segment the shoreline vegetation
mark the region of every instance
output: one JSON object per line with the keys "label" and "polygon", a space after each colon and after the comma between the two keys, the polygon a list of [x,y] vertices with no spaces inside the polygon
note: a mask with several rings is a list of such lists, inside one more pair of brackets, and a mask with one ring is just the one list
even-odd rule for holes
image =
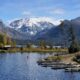
{"label": "shoreline vegetation", "polygon": [[29,48],[19,47],[21,48],[14,47],[10,47],[8,48],[4,48],[0,49],[0,53],[13,52],[45,52],[43,53],[52,52],[68,52],[68,49],[66,48],[55,48],[49,49],[45,48],[47,49],[37,48]]}
{"label": "shoreline vegetation", "polygon": [[[68,49],[67,48],[62,46],[58,44],[54,45],[50,42],[46,42],[45,40],[41,40],[36,44],[29,42],[25,43],[25,45],[18,45],[16,41],[14,39],[13,41],[11,37],[9,37],[6,33],[4,34],[0,34],[0,53],[13,52],[62,52],[60,51],[64,52],[62,51],[68,51]],[[56,47],[56,45],[57,45],[57,46]]]}

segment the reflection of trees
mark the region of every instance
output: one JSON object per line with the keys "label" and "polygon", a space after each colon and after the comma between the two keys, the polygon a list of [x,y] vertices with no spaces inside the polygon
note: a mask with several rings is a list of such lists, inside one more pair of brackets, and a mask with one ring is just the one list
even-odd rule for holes
{"label": "reflection of trees", "polygon": [[38,59],[43,59],[41,58],[45,57],[45,53],[41,52],[43,53],[38,53]]}
{"label": "reflection of trees", "polygon": [[[74,72],[68,72],[64,74],[64,79],[62,80],[76,80],[76,77]],[[65,76],[66,76],[66,77],[65,78]]]}
{"label": "reflection of trees", "polygon": [[42,52],[40,53],[38,53],[38,59],[40,59],[45,58],[49,56],[53,56],[55,54],[51,52],[50,53],[46,53]]}

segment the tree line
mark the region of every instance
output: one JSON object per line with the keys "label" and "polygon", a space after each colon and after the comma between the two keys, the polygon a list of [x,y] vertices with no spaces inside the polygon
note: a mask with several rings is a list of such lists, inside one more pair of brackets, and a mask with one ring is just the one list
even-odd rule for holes
{"label": "tree line", "polygon": [[6,33],[4,34],[0,33],[0,47],[5,47],[3,46],[9,45],[13,46],[17,43],[14,41],[12,41],[12,40]]}

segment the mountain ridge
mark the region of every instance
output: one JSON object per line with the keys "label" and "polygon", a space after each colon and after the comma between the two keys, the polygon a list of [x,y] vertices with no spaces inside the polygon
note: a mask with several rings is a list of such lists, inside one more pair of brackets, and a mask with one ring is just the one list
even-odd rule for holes
{"label": "mountain ridge", "polygon": [[[46,22],[40,21],[42,22],[36,22],[41,25],[40,26],[38,25],[29,26],[21,25],[23,26],[19,29],[18,30],[10,27],[11,26],[6,27],[6,26],[1,20],[0,23],[0,32],[5,33],[10,36],[10,37],[18,42],[19,41],[22,43],[26,42],[24,43],[26,43],[30,41],[31,42],[37,43],[38,42],[42,40],[46,40],[44,41],[49,42],[53,44],[55,43],[56,44],[61,44],[59,43],[65,44],[62,42],[67,42],[67,38],[69,37],[68,34],[68,30],[72,24],[73,29],[74,28],[77,39],[80,40],[80,17],[70,20],[66,20],[62,21],[59,25],[55,26],[54,24]],[[20,20],[18,20],[17,22],[18,24]],[[23,22],[23,23],[28,24],[28,23]],[[44,27],[45,27],[44,29],[40,29]],[[28,32],[26,32],[27,29]],[[15,25],[14,27],[16,27]],[[35,32],[36,31],[38,32]]]}
{"label": "mountain ridge", "polygon": [[32,35],[34,35],[41,31],[45,29],[49,29],[56,26],[55,24],[60,24],[58,23],[60,22],[55,20],[53,23],[53,20],[49,18],[28,18],[30,19],[25,18],[23,19],[21,19],[13,21],[10,23],[10,28],[12,28],[20,32],[25,33]]}

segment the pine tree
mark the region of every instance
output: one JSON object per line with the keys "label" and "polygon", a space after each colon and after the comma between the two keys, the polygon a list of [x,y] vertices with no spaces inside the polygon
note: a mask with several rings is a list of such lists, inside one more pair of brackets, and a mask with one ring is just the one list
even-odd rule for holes
{"label": "pine tree", "polygon": [[27,43],[26,47],[29,48],[33,47],[32,46],[32,44],[31,43]]}
{"label": "pine tree", "polygon": [[41,40],[40,43],[40,47],[43,49],[47,48],[46,47],[46,42],[43,40]]}
{"label": "pine tree", "polygon": [[3,44],[6,45],[7,45],[7,35],[5,33],[3,36]]}
{"label": "pine tree", "polygon": [[78,42],[76,38],[75,32],[71,24],[71,27],[69,29],[69,45],[70,43],[69,50],[70,53],[78,52],[79,51],[79,47]]}

